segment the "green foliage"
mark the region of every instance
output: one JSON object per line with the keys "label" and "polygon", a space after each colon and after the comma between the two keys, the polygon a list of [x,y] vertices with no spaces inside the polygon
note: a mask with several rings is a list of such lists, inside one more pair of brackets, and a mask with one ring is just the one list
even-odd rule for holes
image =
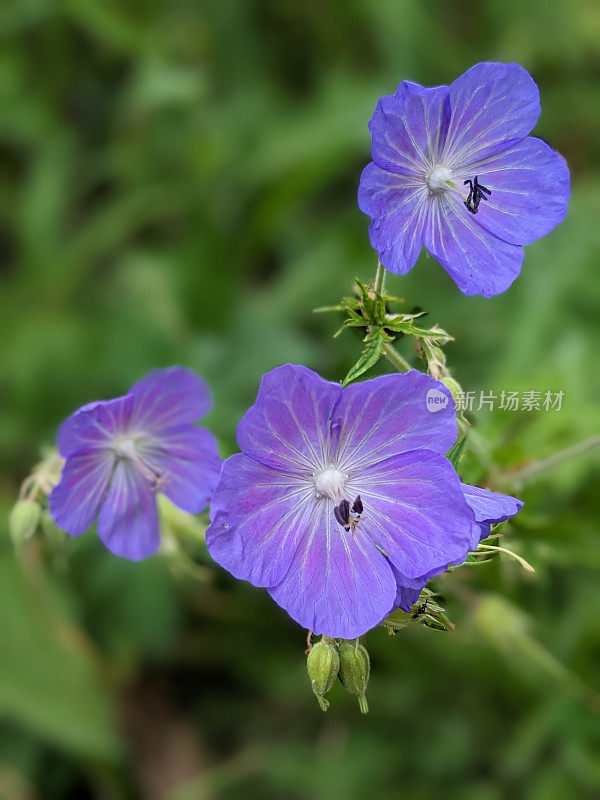
{"label": "green foliage", "polygon": [[452,340],[452,337],[436,325],[432,329],[421,328],[413,321],[423,316],[423,312],[411,314],[396,313],[392,314],[388,312],[389,303],[402,301],[388,293],[378,291],[375,285],[369,287],[357,279],[355,282],[358,289],[357,296],[344,297],[338,305],[317,308],[316,312],[341,312],[345,314],[345,318],[341,326],[334,335],[336,339],[343,331],[351,328],[358,329],[364,328],[366,332],[363,341],[365,345],[359,358],[346,375],[342,382],[342,386],[347,386],[375,366],[384,353],[391,353],[385,346],[391,344],[395,338],[392,334],[413,336],[419,343],[430,342],[437,347]]}
{"label": "green foliage", "polygon": [[91,645],[71,620],[65,617],[62,607],[65,601],[58,586],[36,580],[35,569],[30,576],[22,574],[10,551],[5,551],[0,559],[0,606],[3,610],[2,645],[0,652],[0,714],[25,726],[43,741],[64,749],[87,761],[115,762],[119,755],[120,746],[108,692]]}
{"label": "green foliage", "polygon": [[[359,359],[366,330],[331,341],[332,319],[310,312],[349,293],[355,276],[368,287],[377,264],[355,196],[360,171],[369,159],[368,121],[377,98],[407,78],[431,85],[447,83],[476,61],[493,58],[524,63],[540,84],[543,110],[536,132],[564,153],[573,169],[573,195],[566,223],[527,250],[522,274],[507,293],[492,300],[463,297],[436,262],[424,255],[409,276],[387,276],[387,290],[402,297],[415,326],[430,330],[436,323],[456,338],[443,347],[448,364],[465,391],[565,391],[561,412],[478,411],[459,465],[463,479],[510,488],[512,471],[598,433],[598,331],[600,231],[600,152],[598,148],[597,4],[591,0],[450,2],[241,0],[169,3],[9,0],[1,4],[2,51],[0,59],[3,290],[0,296],[3,402],[0,414],[2,511],[8,516],[20,484],[65,415],[87,401],[119,395],[151,368],[179,362],[197,369],[213,386],[215,407],[208,420],[226,455],[235,450],[235,425],[255,395],[262,372],[286,361],[303,363],[339,381]],[[50,557],[47,539],[36,533],[17,564],[5,525],[0,561],[0,796],[18,796],[12,785],[49,800],[67,797],[360,800],[364,797],[465,800],[594,798],[599,794],[597,702],[600,601],[598,526],[600,473],[596,449],[522,486],[525,507],[501,542],[536,568],[532,575],[501,551],[434,581],[455,631],[442,637],[416,619],[395,637],[378,628],[366,638],[372,661],[368,716],[359,717],[354,699],[339,684],[330,690],[331,710],[322,716],[308,689],[303,661],[304,635],[263,593],[217,572],[207,581],[188,571],[205,566],[206,554],[182,520],[171,520],[178,547],[165,559],[128,565],[102,550],[93,532],[65,544],[66,557]],[[413,335],[385,326],[399,353],[414,365]],[[389,369],[383,358],[367,374]]]}

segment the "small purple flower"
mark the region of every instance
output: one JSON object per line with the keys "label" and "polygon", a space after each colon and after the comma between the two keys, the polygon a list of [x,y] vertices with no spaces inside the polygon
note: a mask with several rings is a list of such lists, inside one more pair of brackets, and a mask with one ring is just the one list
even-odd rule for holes
{"label": "small purple flower", "polygon": [[479,294],[488,297],[505,291],[520,272],[524,246],[547,234],[565,218],[570,191],[569,171],[564,158],[541,139],[529,136],[540,114],[539,91],[531,76],[520,65],[485,62],[474,66],[448,86],[428,88],[403,80],[394,95],[379,100],[369,125],[372,137],[372,162],[363,170],[358,194],[359,208],[373,219],[369,228],[371,244],[377,250],[382,264],[392,272],[405,274],[413,267],[423,246],[434,256],[466,295]]}
{"label": "small purple flower", "polygon": [[57,439],[58,449],[66,460],[60,481],[49,496],[50,511],[57,525],[73,536],[83,534],[98,516],[98,532],[106,547],[114,553],[132,560],[139,560],[155,553],[160,543],[156,496],[159,490],[180,508],[191,513],[197,513],[205,508],[218,480],[221,464],[215,439],[210,432],[192,424],[210,410],[211,400],[208,387],[193,371],[178,367],[153,370],[125,395],[112,400],[92,403],[81,408],[61,424]]}
{"label": "small purple flower", "polygon": [[[510,497],[510,507],[500,510],[497,502],[487,504],[485,491],[468,488],[478,495],[478,513],[474,513],[452,464],[443,456],[457,438],[454,402],[446,386],[417,371],[380,377],[343,389],[301,366],[285,365],[264,375],[256,402],[242,418],[236,434],[242,452],[226,460],[211,506],[211,523],[206,534],[211,556],[235,576],[267,589],[275,601],[303,626],[319,634],[353,639],[379,623],[398,603],[400,588],[443,571],[449,565],[463,562],[491,520],[515,514],[521,503]],[[427,395],[432,388],[446,397],[446,405],[437,403],[435,412],[428,410]]]}

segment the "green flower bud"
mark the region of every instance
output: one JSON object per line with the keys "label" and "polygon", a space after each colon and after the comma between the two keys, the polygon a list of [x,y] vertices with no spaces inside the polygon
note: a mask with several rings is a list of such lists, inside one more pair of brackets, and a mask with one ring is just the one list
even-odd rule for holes
{"label": "green flower bud", "polygon": [[451,375],[445,375],[441,380],[451,392],[454,400],[457,404],[463,392],[462,388],[458,382]]}
{"label": "green flower bud", "polygon": [[340,668],[339,675],[342,682],[347,691],[358,696],[359,706],[362,713],[368,713],[368,705],[365,695],[370,673],[370,660],[366,648],[357,641],[341,641],[340,646]]}
{"label": "green flower bud", "polygon": [[335,645],[324,636],[310,651],[307,658],[307,669],[313,691],[322,710],[326,711],[330,703],[323,697],[332,687],[337,677],[340,666],[340,659]]}
{"label": "green flower bud", "polygon": [[40,506],[36,503],[30,500],[19,500],[12,509],[9,519],[9,529],[12,540],[15,546],[23,544],[34,532],[40,520]]}

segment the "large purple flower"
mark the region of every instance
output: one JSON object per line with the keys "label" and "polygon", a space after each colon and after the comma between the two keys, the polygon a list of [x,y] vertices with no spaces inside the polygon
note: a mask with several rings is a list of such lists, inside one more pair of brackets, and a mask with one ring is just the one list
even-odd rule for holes
{"label": "large purple flower", "polygon": [[134,560],[145,558],[157,550],[160,540],[156,500],[156,491],[162,491],[176,506],[194,514],[205,508],[218,480],[221,465],[215,440],[210,432],[192,424],[210,410],[211,400],[207,385],[192,371],[178,367],[153,370],[125,395],[109,401],[91,403],[81,408],[60,426],[57,442],[60,453],[66,460],[60,481],[49,496],[50,510],[57,525],[73,536],[78,536],[87,530],[98,515],[98,532],[106,547],[116,554]]}
{"label": "large purple flower", "polygon": [[517,64],[479,63],[448,86],[428,88],[403,80],[394,95],[381,97],[369,125],[372,137],[372,161],[362,173],[358,196],[360,209],[372,218],[369,230],[371,244],[378,252],[382,264],[392,272],[406,274],[415,263],[423,246],[441,263],[463,293],[491,296],[506,290],[520,272],[524,246],[545,235],[565,218],[570,189],[569,172],[565,160],[541,139],[528,136],[540,115],[539,90],[528,72]]}
{"label": "large purple flower", "polygon": [[[264,375],[256,402],[240,421],[237,434],[241,452],[224,462],[221,478],[211,504],[211,524],[206,534],[210,554],[236,577],[267,588],[273,599],[303,626],[321,634],[352,639],[379,623],[399,602],[397,596],[403,587],[442,571],[450,564],[461,563],[483,534],[482,526],[498,516],[497,500],[486,501],[487,492],[477,489],[479,508],[475,514],[454,469],[444,455],[457,438],[454,405],[448,388],[417,371],[380,377],[343,389],[301,366],[285,365]],[[515,513],[521,504],[512,498],[500,516],[505,519]],[[436,402],[428,407],[427,396],[431,391]]]}

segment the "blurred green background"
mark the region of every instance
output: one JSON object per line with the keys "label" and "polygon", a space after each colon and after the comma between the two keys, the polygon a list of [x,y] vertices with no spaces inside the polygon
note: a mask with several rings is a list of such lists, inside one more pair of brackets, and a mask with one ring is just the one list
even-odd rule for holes
{"label": "blurred green background", "polygon": [[[536,131],[566,156],[572,169],[573,195],[566,223],[527,249],[522,275],[507,293],[491,300],[463,297],[438,265],[424,255],[408,278],[390,277],[388,287],[455,335],[447,356],[465,390],[565,391],[561,412],[482,412],[471,415],[499,471],[539,459],[600,433],[598,337],[600,333],[600,7],[596,0],[464,0],[169,0],[6,0],[1,4],[0,109],[1,208],[2,447],[1,502],[7,512],[43,443],[51,444],[59,421],[83,403],[120,394],[152,367],[182,362],[210,380],[216,403],[207,422],[220,439],[223,456],[235,449],[235,424],[255,395],[261,372],[287,361],[300,362],[340,380],[361,347],[351,333],[332,343],[337,319],[310,311],[350,293],[354,276],[371,281],[376,263],[355,198],[359,175],[370,154],[367,123],[377,98],[407,78],[429,85],[448,83],[477,60],[516,60],[532,72],[541,87],[543,112]],[[12,800],[75,798],[352,800],[410,798],[565,800],[600,797],[600,552],[598,530],[600,462],[592,451],[522,488],[526,506],[506,540],[537,569],[532,576],[505,559],[451,574],[438,582],[456,631],[438,634],[416,624],[395,638],[378,629],[366,637],[373,663],[369,717],[359,717],[354,697],[334,689],[329,713],[319,712],[304,672],[304,634],[266,595],[217,571],[208,584],[174,575],[161,557],[136,565],[111,557],[90,533],[53,555],[41,542],[31,542],[18,561],[5,532],[0,538],[0,797]],[[486,479],[486,470],[471,457],[464,474],[473,481]]]}

